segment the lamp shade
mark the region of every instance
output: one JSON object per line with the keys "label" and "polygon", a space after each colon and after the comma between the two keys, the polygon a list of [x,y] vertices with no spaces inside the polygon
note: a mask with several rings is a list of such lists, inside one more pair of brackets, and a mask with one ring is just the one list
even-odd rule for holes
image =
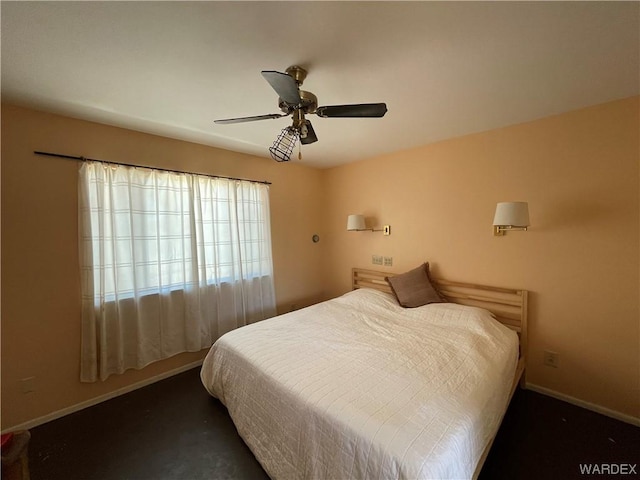
{"label": "lamp shade", "polygon": [[529,220],[528,202],[501,202],[497,204],[493,224],[495,226],[504,226],[527,227],[530,225]]}
{"label": "lamp shade", "polygon": [[366,229],[364,216],[360,214],[353,214],[348,216],[347,226],[347,230],[350,231],[364,230]]}

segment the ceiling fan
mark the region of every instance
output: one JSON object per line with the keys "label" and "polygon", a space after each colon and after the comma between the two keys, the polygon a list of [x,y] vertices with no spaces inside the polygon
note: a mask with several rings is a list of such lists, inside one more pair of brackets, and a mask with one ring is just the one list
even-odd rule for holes
{"label": "ceiling fan", "polygon": [[274,71],[261,71],[262,75],[279,96],[278,106],[283,113],[279,113],[219,120],[215,120],[215,124],[232,124],[279,118],[292,115],[293,119],[292,125],[283,129],[269,150],[273,159],[277,161],[288,161],[295,145],[299,140],[301,144],[311,144],[318,140],[310,121],[305,118],[305,114],[313,114],[325,118],[346,118],[383,117],[387,111],[386,103],[377,103],[325,106],[318,107],[317,98],[313,93],[299,89],[307,75],[307,71],[301,67],[294,65],[286,69],[285,73]]}

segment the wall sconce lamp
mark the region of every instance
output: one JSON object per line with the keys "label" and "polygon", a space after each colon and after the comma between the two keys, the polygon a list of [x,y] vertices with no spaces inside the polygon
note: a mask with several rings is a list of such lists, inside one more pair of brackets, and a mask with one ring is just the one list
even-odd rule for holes
{"label": "wall sconce lamp", "polygon": [[497,204],[493,223],[494,229],[494,236],[503,236],[507,231],[520,230],[526,231],[529,224],[530,226],[529,219],[528,202],[501,202]]}
{"label": "wall sconce lamp", "polygon": [[382,231],[384,235],[390,235],[390,225],[384,225],[382,229],[366,228],[365,219],[363,215],[359,214],[352,214],[348,216],[347,227],[347,231],[370,231],[374,232],[378,231]]}

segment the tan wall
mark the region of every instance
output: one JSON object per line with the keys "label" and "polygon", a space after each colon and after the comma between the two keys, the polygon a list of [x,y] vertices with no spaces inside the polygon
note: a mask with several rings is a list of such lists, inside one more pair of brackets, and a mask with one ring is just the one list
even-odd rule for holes
{"label": "tan wall", "polygon": [[[515,126],[445,141],[324,171],[327,205],[325,280],[330,284],[329,297],[348,291],[351,266],[372,268],[371,254],[393,256],[392,271],[403,272],[426,260],[433,262],[438,277],[530,290],[530,337],[528,382],[628,415],[640,417],[639,204],[639,100],[635,97]],[[497,201],[529,201],[532,226],[528,232],[512,232],[503,237],[493,237],[491,224]],[[375,219],[375,226],[390,223],[393,235],[386,237],[379,233],[345,231],[346,219],[349,213],[362,213]],[[548,349],[560,354],[559,369],[542,366],[543,351]]]}
{"label": "tan wall", "polygon": [[[321,195],[321,171],[292,164],[277,164],[271,160],[10,106],[2,105],[2,197],[1,201],[2,241],[2,429],[6,428],[82,402],[190,363],[203,357],[203,353],[183,354],[139,370],[113,376],[103,383],[83,384],[79,383],[80,309],[77,233],[77,162],[32,155],[35,149],[130,163],[271,181],[271,214],[276,292],[279,311],[288,311],[292,304],[303,306],[318,300],[323,294],[321,279],[315,274],[320,268],[320,244],[313,244],[310,237],[315,233],[323,234],[318,221]],[[35,393],[22,394],[20,379],[35,377]]]}
{"label": "tan wall", "polygon": [[[271,208],[277,301],[280,312],[348,291],[351,266],[371,267],[371,254],[393,256],[394,266],[388,270],[402,272],[427,259],[434,264],[436,274],[448,278],[531,290],[529,382],[629,415],[640,416],[640,294],[639,101],[637,97],[516,126],[455,139],[322,171],[188,143],[9,106],[2,106],[2,429],[114,391],[202,358],[202,353],[186,354],[95,384],[79,384],[79,286],[78,281],[76,199],[77,162],[33,156],[36,149],[170,168],[272,181]],[[530,202],[532,226],[528,232],[513,232],[504,237],[492,237],[491,224],[496,201],[523,200]],[[392,234],[344,231],[348,213],[365,213],[375,225],[392,224]],[[542,367],[542,351],[547,349],[560,353],[560,369]],[[22,395],[19,379],[35,376],[36,392]],[[314,232],[322,236],[319,245],[310,241]]]}

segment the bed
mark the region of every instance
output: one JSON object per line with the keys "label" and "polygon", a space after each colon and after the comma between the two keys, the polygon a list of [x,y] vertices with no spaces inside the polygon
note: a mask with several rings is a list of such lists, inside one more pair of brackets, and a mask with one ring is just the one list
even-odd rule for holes
{"label": "bed", "polygon": [[386,277],[393,274],[353,268],[352,276],[353,290],[340,297],[229,332],[214,343],[203,364],[201,377],[206,389],[226,406],[238,432],[272,479],[425,478],[477,478],[518,381],[522,381],[525,367],[527,291],[433,279],[435,286],[450,303],[437,303],[414,308],[402,308],[394,297]]}

